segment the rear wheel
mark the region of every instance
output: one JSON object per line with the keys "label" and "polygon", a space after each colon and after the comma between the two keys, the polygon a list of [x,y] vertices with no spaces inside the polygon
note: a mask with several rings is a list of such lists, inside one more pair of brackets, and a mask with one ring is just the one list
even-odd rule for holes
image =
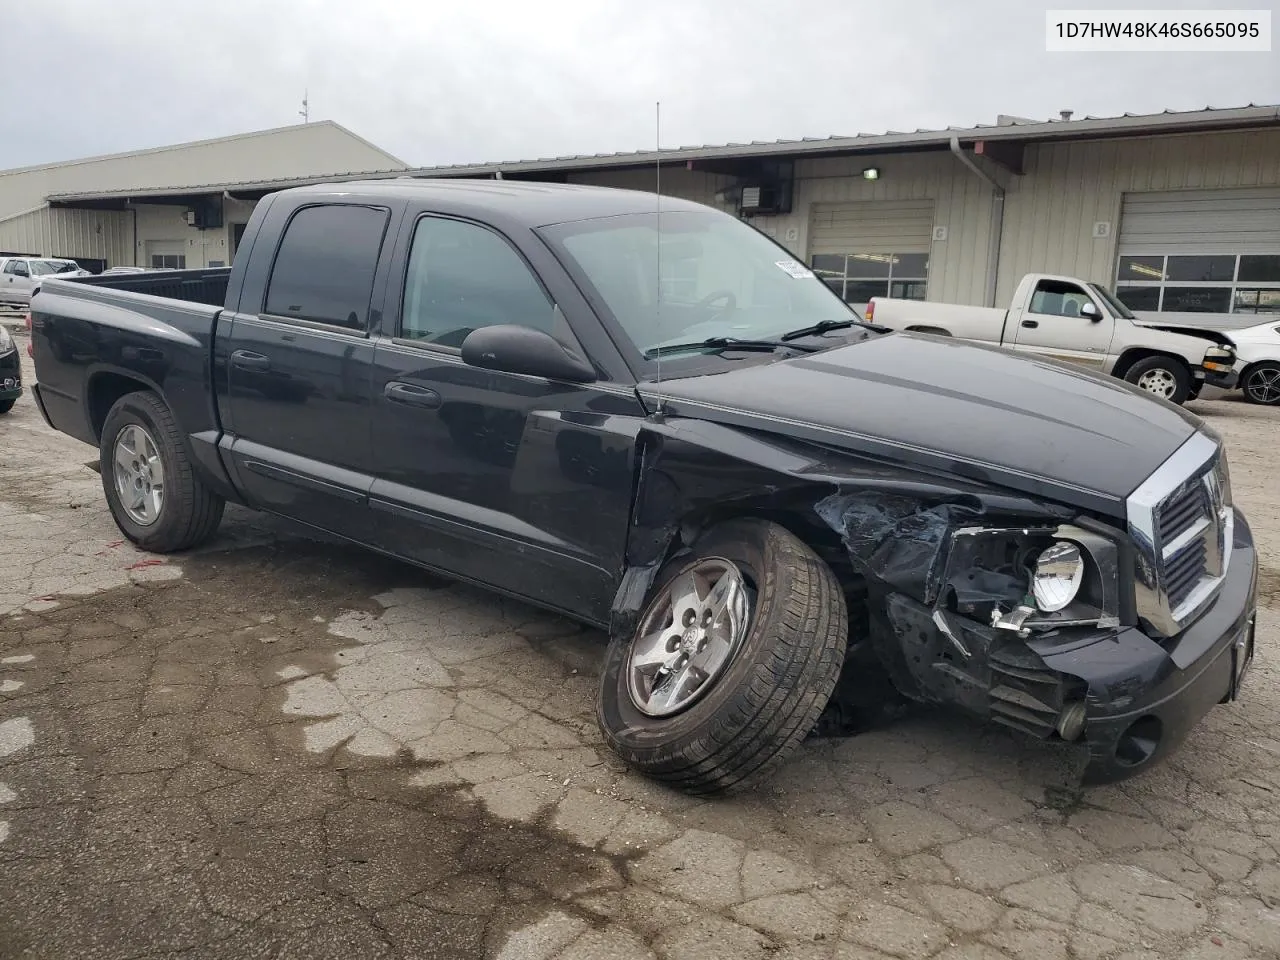
{"label": "rear wheel", "polygon": [[1267,362],[1254,366],[1247,371],[1240,385],[1247,400],[1252,403],[1266,405],[1280,404],[1280,363]]}
{"label": "rear wheel", "polygon": [[625,762],[646,775],[698,794],[737,790],[760,780],[810,732],[836,685],[847,644],[848,622],[842,589],[831,571],[804,543],[778,525],[758,520],[735,520],[713,528],[696,543],[692,552],[667,563],[659,575],[634,637],[615,639],[606,655],[597,718],[607,743]]}
{"label": "rear wheel", "polygon": [[1145,358],[1136,362],[1125,372],[1124,379],[1146,392],[1176,404],[1181,404],[1187,400],[1190,394],[1192,383],[1191,371],[1180,361],[1172,357],[1156,356]]}
{"label": "rear wheel", "polygon": [[126,537],[147,551],[162,553],[184,550],[199,545],[211,537],[220,523],[225,502],[207,489],[194,472],[182,435],[168,407],[152,392],[141,391],[122,396],[107,413],[100,439],[100,472],[107,503],[117,525]]}

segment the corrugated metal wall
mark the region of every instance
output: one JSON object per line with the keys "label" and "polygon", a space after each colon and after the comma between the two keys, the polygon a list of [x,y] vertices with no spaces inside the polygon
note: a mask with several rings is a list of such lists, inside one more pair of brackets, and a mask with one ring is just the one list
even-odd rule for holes
{"label": "corrugated metal wall", "polygon": [[[966,304],[983,303],[992,196],[989,188],[946,151],[925,154],[813,159],[797,162],[793,212],[783,217],[755,217],[752,223],[806,261],[812,252],[808,246],[812,204],[848,201],[890,201],[931,200],[934,204],[934,224],[948,226],[948,240],[932,242],[930,265],[930,298]],[[716,206],[715,193],[735,182],[729,177],[672,167],[663,169],[663,192]],[[573,175],[572,182],[651,190],[654,182],[652,170]],[[861,170],[872,166],[880,168],[879,179],[863,180]]]}
{"label": "corrugated metal wall", "polygon": [[934,204],[932,200],[907,200],[903,201],[856,201],[845,203],[816,203],[811,205],[811,222],[809,234],[809,255],[864,253],[929,253],[932,245],[931,237],[934,221]]}
{"label": "corrugated metal wall", "polygon": [[[997,303],[1006,304],[1021,277],[1028,272],[1063,273],[1106,284],[1112,284],[1123,199],[1126,193],[1234,187],[1280,186],[1280,130],[1241,133],[1219,133],[1140,140],[1037,145],[1027,149],[1024,176],[1012,178],[1007,195]],[[1106,237],[1093,237],[1094,223],[1109,224]]]}
{"label": "corrugated metal wall", "polygon": [[1280,254],[1280,187],[1235,187],[1215,190],[1190,190],[1125,194],[1118,243],[1118,255],[1181,254]]}
{"label": "corrugated metal wall", "polygon": [[96,211],[44,208],[0,221],[0,249],[51,256],[86,257],[105,259],[110,264],[132,263],[132,219],[128,213],[113,211]]}

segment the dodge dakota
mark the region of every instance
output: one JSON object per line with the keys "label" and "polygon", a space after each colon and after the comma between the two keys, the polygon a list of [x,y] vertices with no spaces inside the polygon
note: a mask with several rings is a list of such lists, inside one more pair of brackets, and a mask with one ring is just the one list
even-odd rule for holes
{"label": "dodge dakota", "polygon": [[877,297],[867,304],[865,319],[892,329],[928,333],[992,344],[1010,350],[1058,359],[1096,369],[1134,384],[1151,394],[1179,405],[1198,395],[1205,384],[1228,390],[1236,386],[1235,353],[1230,337],[1211,329],[1190,329],[1136,316],[1105,287],[1071,277],[1027,273],[1018,284],[1008,310]]}
{"label": "dodge dakota", "polygon": [[693,792],[718,793],[756,783],[816,727],[826,707],[855,711],[885,690],[925,703],[953,705],[1036,738],[1077,744],[1086,783],[1142,772],[1170,752],[1215,704],[1235,699],[1253,651],[1256,561],[1249,525],[1233,504],[1224,444],[1201,420],[1128,384],[1057,362],[864,324],[805,266],[752,226],[701,205],[634,191],[525,182],[402,180],[292,188],[257,205],[230,269],[45,281],[31,308],[36,402],[49,425],[98,448],[105,501],[125,537],[151,552],[185,551],[213,536],[227,501],[274,513],[432,570],[525,600],[608,631],[596,716],[608,745],[635,769]]}

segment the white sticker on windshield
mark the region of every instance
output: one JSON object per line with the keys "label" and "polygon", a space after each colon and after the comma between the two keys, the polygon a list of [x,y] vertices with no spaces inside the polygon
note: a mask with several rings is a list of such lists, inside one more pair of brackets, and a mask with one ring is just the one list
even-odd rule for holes
{"label": "white sticker on windshield", "polygon": [[794,278],[799,279],[803,279],[810,278],[814,276],[813,272],[798,261],[794,260],[776,261],[776,266]]}

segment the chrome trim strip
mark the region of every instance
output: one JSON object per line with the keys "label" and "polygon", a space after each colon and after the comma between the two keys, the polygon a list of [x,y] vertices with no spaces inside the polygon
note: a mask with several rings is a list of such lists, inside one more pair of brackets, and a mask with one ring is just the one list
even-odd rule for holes
{"label": "chrome trim strip", "polygon": [[1164,546],[1162,550],[1162,559],[1167,562],[1183,549],[1199,538],[1203,536],[1204,532],[1211,522],[1211,517],[1203,517],[1169,544]]}

